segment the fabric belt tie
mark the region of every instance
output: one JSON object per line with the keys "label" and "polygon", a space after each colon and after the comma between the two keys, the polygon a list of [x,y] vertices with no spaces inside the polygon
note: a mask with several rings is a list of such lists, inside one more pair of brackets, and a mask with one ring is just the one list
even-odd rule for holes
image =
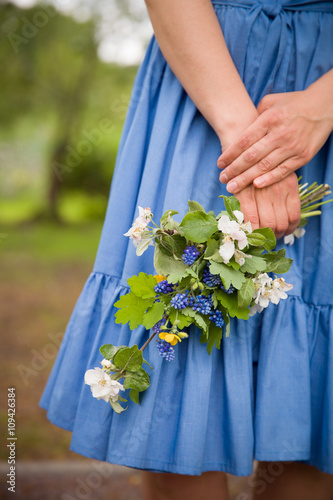
{"label": "fabric belt tie", "polygon": [[273,19],[278,16],[284,11],[305,11],[328,12],[333,12],[333,1],[329,2],[328,1],[318,2],[310,1],[312,2],[286,3],[281,3],[278,1],[274,1],[265,3],[261,3],[257,1],[242,1],[232,0],[230,3],[226,0],[212,0],[213,5],[219,5],[252,9],[254,8],[264,13],[271,19]]}

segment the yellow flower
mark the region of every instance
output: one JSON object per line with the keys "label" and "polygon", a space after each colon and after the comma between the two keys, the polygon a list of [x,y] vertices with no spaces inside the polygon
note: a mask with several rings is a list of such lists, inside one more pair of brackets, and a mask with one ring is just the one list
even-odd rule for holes
{"label": "yellow flower", "polygon": [[159,337],[169,343],[173,346],[177,344],[178,341],[181,342],[181,338],[177,335],[172,333],[165,332],[161,332],[159,335]]}
{"label": "yellow flower", "polygon": [[160,275],[154,275],[154,277],[157,281],[158,284],[160,282],[167,279],[165,276]]}

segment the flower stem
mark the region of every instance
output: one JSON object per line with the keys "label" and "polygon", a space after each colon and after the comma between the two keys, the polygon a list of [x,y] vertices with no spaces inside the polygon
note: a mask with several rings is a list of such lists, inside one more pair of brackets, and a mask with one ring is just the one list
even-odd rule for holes
{"label": "flower stem", "polygon": [[143,345],[140,349],[142,351],[144,350],[155,336],[157,333],[158,332],[154,332]]}

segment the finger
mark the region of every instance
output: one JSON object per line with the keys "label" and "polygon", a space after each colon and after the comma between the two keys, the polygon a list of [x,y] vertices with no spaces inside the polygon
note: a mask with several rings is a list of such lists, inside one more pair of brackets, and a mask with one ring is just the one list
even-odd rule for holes
{"label": "finger", "polygon": [[256,200],[254,196],[254,186],[250,186],[242,191],[242,192],[237,195],[237,197],[240,202],[241,206],[241,210],[244,215],[245,222],[251,222],[252,229],[259,229],[259,215]]}
{"label": "finger", "polygon": [[265,190],[261,190],[256,192],[256,200],[258,209],[260,224],[260,228],[266,227],[270,227],[275,233],[276,227],[276,217],[272,202],[272,199],[269,193]]}
{"label": "finger", "polygon": [[258,177],[253,180],[253,184],[258,188],[262,188],[267,187],[275,183],[280,181],[285,178],[299,168],[303,166],[302,161],[296,157],[291,157],[287,160],[282,161],[280,165],[276,166],[274,169],[267,173]]}
{"label": "finger", "polygon": [[278,185],[276,188],[276,194],[272,198],[273,207],[276,217],[276,221],[275,234],[277,239],[278,239],[284,236],[289,227],[289,219],[286,204],[287,193],[281,190]]}
{"label": "finger", "polygon": [[222,169],[229,165],[233,161],[245,151],[250,147],[257,142],[266,135],[268,129],[264,115],[257,118],[253,124],[244,131],[239,138],[239,139],[229,146],[222,154],[219,158],[217,162],[218,167]]}
{"label": "finger", "polygon": [[231,193],[236,193],[241,190],[254,181],[254,179],[259,178],[262,174],[272,170],[282,163],[289,159],[289,153],[280,148],[278,149],[273,149],[273,151],[266,156],[261,159],[254,165],[232,179],[227,185],[227,190]]}
{"label": "finger", "polygon": [[[256,165],[278,147],[271,135],[272,134],[268,134],[254,144],[245,151],[229,165],[226,167],[220,175],[220,182],[226,183],[240,174],[245,171]],[[263,169],[262,173],[269,171],[268,165],[263,165]],[[273,165],[269,165],[270,168],[274,168]],[[277,164],[281,163],[281,159]]]}
{"label": "finger", "polygon": [[298,187],[298,182],[297,177],[294,173],[290,178],[290,186],[286,202],[287,212],[288,212],[289,226],[285,234],[289,234],[293,233],[298,226],[300,221],[301,213],[301,206]]}

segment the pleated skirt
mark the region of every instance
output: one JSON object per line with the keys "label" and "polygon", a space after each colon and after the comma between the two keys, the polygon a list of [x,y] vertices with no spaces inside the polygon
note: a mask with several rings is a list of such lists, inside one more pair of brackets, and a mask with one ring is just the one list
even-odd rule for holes
{"label": "pleated skirt", "polygon": [[[142,327],[133,330],[115,323],[115,301],[128,290],[127,278],[142,271],[153,274],[153,247],[139,258],[125,233],[138,213],[137,206],[150,206],[156,221],[166,209],[179,210],[178,221],[185,214],[188,199],[196,200],[208,210],[219,212],[222,208],[220,194],[227,194],[218,179],[219,171],[215,163],[221,151],[218,137],[194,105],[169,67],[153,36],[137,75],[119,149],[105,221],[94,267],[75,306],[55,362],[39,403],[52,423],[72,432],[70,450],[91,458],[141,469],[198,475],[205,471],[224,471],[237,475],[251,475],[253,459],[268,461],[303,461],[333,474],[333,251],[333,205],[325,205],[321,216],[310,221],[306,228],[306,235],[287,250],[287,255],[295,260],[285,279],[294,286],[287,299],[246,321],[232,319],[230,338],[223,338],[221,350],[214,350],[210,356],[199,340],[201,333],[191,326],[189,339],[177,346],[175,361],[167,362],[159,354],[154,340],[144,352],[145,357],[152,366],[150,388],[142,395],[139,406],[131,402],[124,414],[116,415],[108,403],[93,398],[89,386],[84,384],[84,371],[100,365],[99,346],[108,343],[141,346],[150,334]],[[268,93],[302,90],[333,67],[333,2],[318,2],[319,8],[307,9],[253,2],[245,4],[213,1],[214,8],[233,59],[253,102],[257,104]],[[333,186],[333,143],[331,137],[313,160],[300,170],[304,182],[326,182]]]}

